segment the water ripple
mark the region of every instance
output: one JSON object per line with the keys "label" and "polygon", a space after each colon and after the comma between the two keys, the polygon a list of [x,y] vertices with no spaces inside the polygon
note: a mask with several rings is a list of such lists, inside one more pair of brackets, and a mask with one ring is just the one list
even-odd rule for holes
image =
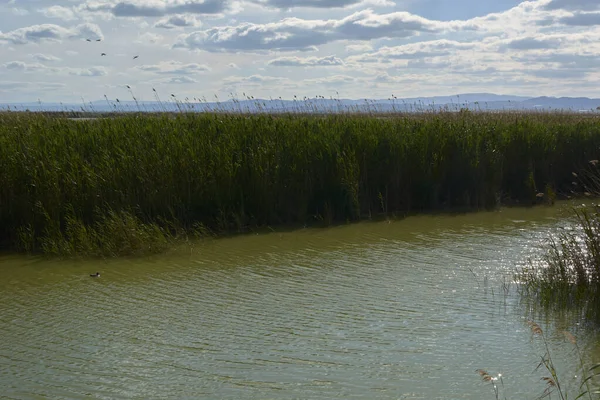
{"label": "water ripple", "polygon": [[[401,221],[359,224],[324,230],[313,230],[223,239],[200,244],[194,254],[139,260],[100,262],[46,262],[21,258],[0,260],[0,394],[12,399],[53,398],[85,398],[114,399],[147,398],[291,399],[295,398],[462,399],[493,398],[490,388],[482,383],[474,370],[480,367],[503,373],[514,389],[510,396],[522,398],[537,394],[539,376],[531,373],[539,355],[532,346],[514,295],[501,295],[497,279],[535,251],[549,229],[557,223],[548,208],[525,213],[521,210],[447,217],[420,217]],[[88,273],[102,270],[101,279],[90,279]],[[560,354],[570,364],[573,353]]]}

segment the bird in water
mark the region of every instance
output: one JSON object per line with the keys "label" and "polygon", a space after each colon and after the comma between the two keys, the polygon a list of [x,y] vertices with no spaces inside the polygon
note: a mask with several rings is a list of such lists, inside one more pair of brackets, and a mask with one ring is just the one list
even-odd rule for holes
{"label": "bird in water", "polygon": [[98,272],[94,273],[96,274],[90,274],[90,277],[100,277],[100,273]]}
{"label": "bird in water", "polygon": [[100,39],[96,39],[96,42],[100,42],[102,40]]}
{"label": "bird in water", "polygon": [[101,53],[101,56],[106,56],[106,53]]}
{"label": "bird in water", "polygon": [[86,39],[87,42],[91,42],[91,39],[87,38],[89,39]]}

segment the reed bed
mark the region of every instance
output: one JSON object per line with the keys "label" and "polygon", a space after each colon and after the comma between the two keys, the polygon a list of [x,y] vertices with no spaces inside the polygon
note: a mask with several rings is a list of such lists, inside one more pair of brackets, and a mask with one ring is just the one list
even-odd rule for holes
{"label": "reed bed", "polygon": [[[544,254],[537,259],[529,260],[524,267],[518,269],[516,279],[521,282],[520,288],[527,301],[532,300],[546,312],[574,314],[578,321],[600,325],[600,204],[588,202],[572,207],[570,216],[566,221],[566,225],[557,232],[548,236]],[[600,197],[600,162],[596,159],[592,159],[582,168],[572,173],[572,186],[588,196],[596,199]]]}
{"label": "reed bed", "polygon": [[244,231],[262,226],[341,222],[386,215],[398,215],[435,210],[494,208],[500,204],[530,204],[553,201],[555,194],[569,194],[573,189],[571,173],[576,166],[597,158],[600,147],[600,119],[585,115],[553,113],[488,113],[463,111],[379,116],[360,114],[333,114],[329,115],[197,113],[161,114],[130,113],[95,120],[77,121],[45,114],[8,112],[0,114],[0,249],[59,254],[119,255],[161,251],[174,239],[193,233]]}

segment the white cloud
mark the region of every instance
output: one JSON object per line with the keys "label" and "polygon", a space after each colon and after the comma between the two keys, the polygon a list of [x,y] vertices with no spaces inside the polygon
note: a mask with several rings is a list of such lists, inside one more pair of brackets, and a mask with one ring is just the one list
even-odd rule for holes
{"label": "white cloud", "polygon": [[341,8],[345,8],[362,5],[371,5],[385,7],[395,6],[395,2],[388,0],[251,0],[253,2],[270,8],[283,9],[287,10],[297,8],[319,8],[324,9]]}
{"label": "white cloud", "polygon": [[567,10],[582,11],[587,11],[600,10],[600,3],[596,0],[552,0],[545,5],[545,9],[550,10],[563,9]]}
{"label": "white cloud", "polygon": [[163,40],[163,36],[149,32],[146,32],[142,34],[134,41],[137,44],[155,44]]}
{"label": "white cloud", "polygon": [[[3,88],[36,79],[51,81],[67,89],[53,92],[40,87],[39,92],[61,100],[85,98],[122,97],[123,82],[136,86],[136,96],[156,83],[157,89],[179,94],[197,92],[223,97],[241,87],[250,95],[270,97],[323,94],[338,90],[342,97],[388,97],[392,91],[399,96],[490,91],[553,95],[597,95],[595,88],[600,76],[600,0],[526,0],[509,9],[464,20],[436,20],[427,18],[420,12],[448,0],[399,0],[393,9],[385,9],[392,3],[388,0],[60,0],[17,0],[0,6],[0,79]],[[2,99],[38,98],[29,84],[24,90],[4,90]],[[457,0],[452,15],[457,16],[468,6],[466,0]],[[477,8],[485,10],[491,3],[482,2]],[[101,52],[109,53],[109,57],[98,57]],[[152,98],[152,92],[143,97]]]}
{"label": "white cloud", "polygon": [[297,57],[282,57],[271,60],[266,64],[273,66],[303,67],[331,66],[340,66],[344,64],[343,60],[337,57],[333,56],[328,56],[326,57],[309,57],[305,58]]}
{"label": "white cloud", "polygon": [[90,77],[107,76],[107,70],[103,67],[92,67],[90,68],[67,68],[66,72],[70,75],[86,77]]}
{"label": "white cloud", "polygon": [[313,79],[307,79],[306,82],[313,85],[319,85],[336,86],[344,84],[349,84],[359,82],[359,78],[347,75],[334,75],[326,77]]}
{"label": "white cloud", "polygon": [[366,44],[359,44],[347,45],[345,48],[347,53],[361,53],[368,52],[373,50],[373,46],[368,43],[364,43]]}
{"label": "white cloud", "polygon": [[232,76],[224,78],[223,82],[227,84],[239,85],[254,86],[259,86],[265,84],[271,84],[275,83],[277,84],[286,83],[290,83],[289,79],[285,78],[259,75],[255,74],[250,76],[242,77],[244,76]]}
{"label": "white cloud", "polygon": [[560,43],[557,39],[551,38],[546,38],[527,37],[523,38],[515,39],[510,41],[506,44],[506,48],[516,50],[525,50],[546,49],[550,49],[558,47]]}
{"label": "white cloud", "polygon": [[207,72],[212,70],[206,65],[199,64],[195,63],[188,63],[186,64],[174,61],[169,62],[162,62],[158,64],[150,65],[146,65],[135,67],[138,69],[145,72],[151,72],[157,74],[163,74],[186,75],[202,73]]}
{"label": "white cloud", "polygon": [[13,61],[1,65],[1,67],[7,70],[23,72],[40,72],[48,74],[53,74],[92,77],[103,76],[107,75],[107,70],[103,67],[78,68],[68,67],[64,67],[60,68],[56,67],[50,67],[40,63],[33,63],[29,64],[21,61]]}
{"label": "white cloud", "polygon": [[41,62],[56,62],[61,61],[61,59],[55,56],[46,54],[38,53],[36,54],[30,54],[30,58],[31,57]]}
{"label": "white cloud", "polygon": [[20,61],[12,61],[2,64],[2,67],[8,70],[26,72],[32,72],[47,69],[45,65],[38,63],[30,64]]}
{"label": "white cloud", "polygon": [[167,81],[162,81],[162,83],[179,84],[187,84],[196,83],[198,82],[194,79],[187,76],[180,76],[176,77],[172,77],[166,80]]}
{"label": "white cloud", "polygon": [[15,15],[20,16],[25,16],[30,14],[28,10],[23,8],[11,8],[11,12]]}
{"label": "white cloud", "polygon": [[386,46],[379,49],[377,51],[349,57],[349,60],[353,62],[388,62],[391,60],[402,60],[419,59],[427,57],[435,57],[451,55],[460,50],[469,50],[474,48],[476,44],[459,42],[445,39],[413,43],[405,45],[389,47]]}
{"label": "white cloud", "polygon": [[219,14],[226,11],[228,5],[227,1],[221,0],[189,0],[185,1],[167,0],[155,0],[151,1],[141,0],[128,0],[122,1],[106,0],[104,1],[89,1],[83,5],[80,9],[88,12],[96,12],[109,13],[116,17],[161,17],[176,14]]}
{"label": "white cloud", "polygon": [[37,43],[45,41],[54,41],[59,42],[66,39],[83,39],[89,37],[103,38],[102,32],[98,26],[94,24],[86,23],[70,28],[66,28],[58,25],[48,24],[34,25],[13,30],[6,33],[0,33],[0,42],[4,41],[14,44],[21,45],[31,43]]}
{"label": "white cloud", "polygon": [[50,82],[43,82],[21,81],[12,81],[10,82],[0,82],[0,92],[5,92],[9,93],[15,89],[32,91],[36,92],[42,90],[40,91],[45,91],[49,90],[52,91],[66,87],[66,85],[62,83]]}
{"label": "white cloud", "polygon": [[69,21],[77,19],[75,13],[69,8],[57,5],[55,5],[50,7],[39,10],[43,15],[49,18],[55,18],[62,19],[66,21]]}
{"label": "white cloud", "polygon": [[175,47],[192,49],[201,49],[209,51],[241,51],[274,50],[287,51],[312,49],[316,46],[342,40],[360,40],[365,41],[383,38],[406,38],[415,36],[421,33],[440,33],[446,31],[475,30],[479,29],[478,25],[470,22],[456,21],[443,22],[430,20],[405,12],[398,12],[387,14],[377,14],[370,10],[364,10],[338,20],[305,20],[297,18],[287,18],[279,22],[266,24],[243,23],[236,26],[228,26],[213,28],[188,34],[181,35]]}
{"label": "white cloud", "polygon": [[191,27],[200,27],[202,24],[202,22],[194,16],[188,15],[171,15],[173,16],[166,17],[160,20],[154,24],[154,27],[159,28],[169,29]]}

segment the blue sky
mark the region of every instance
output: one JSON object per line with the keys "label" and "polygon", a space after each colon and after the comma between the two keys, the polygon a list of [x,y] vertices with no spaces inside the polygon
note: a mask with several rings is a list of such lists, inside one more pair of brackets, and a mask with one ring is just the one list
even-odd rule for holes
{"label": "blue sky", "polygon": [[600,0],[168,0],[0,0],[0,98],[2,102],[43,101],[81,102],[109,98],[153,100],[155,91],[164,97],[174,94],[179,98],[204,98],[209,101],[247,95],[266,98],[314,97],[369,98],[409,97],[477,92],[489,92],[498,94],[600,97]]}

